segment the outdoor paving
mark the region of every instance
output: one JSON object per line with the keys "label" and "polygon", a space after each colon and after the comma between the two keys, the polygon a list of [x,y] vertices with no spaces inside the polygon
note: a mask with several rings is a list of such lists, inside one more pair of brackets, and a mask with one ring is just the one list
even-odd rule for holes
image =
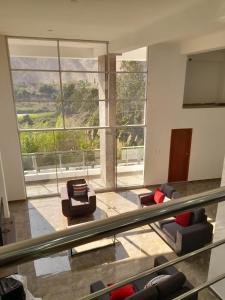
{"label": "outdoor paving", "polygon": [[[61,188],[65,185],[66,181],[71,178],[60,178],[59,176],[59,180],[55,179],[40,181],[37,180],[35,181],[26,182],[26,189],[28,197],[34,197],[50,195],[60,193]],[[137,170],[137,166],[134,167],[135,171],[130,172],[131,168],[124,165],[124,171],[117,174],[117,186],[120,187],[139,186],[143,185],[143,170],[141,171],[142,166],[138,166],[140,170]],[[96,190],[105,190],[105,184],[101,178],[99,174],[95,176],[86,176],[87,180],[92,186]],[[72,178],[75,178],[74,173]]]}

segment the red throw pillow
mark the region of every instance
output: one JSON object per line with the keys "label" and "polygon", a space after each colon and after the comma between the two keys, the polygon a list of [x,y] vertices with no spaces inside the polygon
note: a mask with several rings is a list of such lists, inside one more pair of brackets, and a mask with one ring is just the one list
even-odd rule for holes
{"label": "red throw pillow", "polygon": [[160,204],[158,203],[162,203],[165,197],[165,195],[158,189],[155,191],[154,198],[155,203]]}
{"label": "red throw pillow", "polygon": [[184,227],[185,227],[189,226],[191,214],[191,212],[185,212],[181,214],[176,216],[176,223]]}
{"label": "red throw pillow", "polygon": [[135,292],[134,288],[132,284],[128,284],[128,285],[122,287],[115,290],[111,292],[110,293],[110,300],[123,300],[128,297],[134,294]]}

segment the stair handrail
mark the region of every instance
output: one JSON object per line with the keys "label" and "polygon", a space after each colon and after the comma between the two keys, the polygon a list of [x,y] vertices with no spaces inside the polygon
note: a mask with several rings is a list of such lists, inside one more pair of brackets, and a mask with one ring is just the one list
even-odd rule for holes
{"label": "stair handrail", "polygon": [[[138,274],[133,275],[119,282],[109,286],[105,287],[105,288],[90,294],[84,296],[79,299],[80,300],[92,300],[97,299],[102,296],[109,293],[114,290],[121,287],[131,283],[132,282],[154,273],[157,273],[162,270],[168,267],[175,265],[197,255],[225,244],[225,239],[221,239],[221,240],[209,244],[199,249],[193,251],[181,256],[174,259],[166,262],[162,264],[146,270],[138,273]],[[185,297],[179,298],[180,297],[184,295],[186,296],[194,294],[197,291],[199,291],[204,288],[211,285],[212,283],[210,283],[210,284],[204,287],[199,288],[199,289],[194,288],[187,292],[188,294],[185,293],[174,299],[178,300],[178,298],[181,299],[185,299]],[[211,279],[216,281],[214,283],[218,281],[221,280],[216,277],[216,278]],[[225,276],[225,273],[222,275]]]}
{"label": "stair handrail", "polygon": [[188,211],[198,207],[206,206],[215,203],[220,202],[225,200],[225,186],[212,190],[189,196],[184,197],[164,203],[127,212],[101,220],[88,222],[83,224],[72,226],[69,228],[49,234],[34,238],[17,242],[0,247],[0,267],[4,267],[12,265],[16,265],[43,257],[65,250],[104,238],[112,236],[122,232],[130,230],[140,226],[146,225],[177,214],[184,211]]}

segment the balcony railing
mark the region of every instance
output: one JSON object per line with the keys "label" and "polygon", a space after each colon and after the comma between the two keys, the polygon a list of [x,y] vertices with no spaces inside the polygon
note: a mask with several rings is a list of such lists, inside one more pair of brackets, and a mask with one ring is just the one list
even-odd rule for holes
{"label": "balcony railing", "polygon": [[[161,204],[131,211],[102,220],[83,224],[59,231],[43,236],[7,245],[0,248],[0,267],[5,267],[19,264],[56,253],[63,250],[69,249],[73,247],[78,246],[107,237],[144,225],[172,216],[184,211],[188,211],[194,208],[205,206],[215,203],[221,202],[225,200],[225,187],[221,187],[213,190],[185,197]],[[188,258],[208,250],[219,246],[225,243],[225,239],[223,239],[193,252],[187,254],[182,257],[173,260],[162,265],[143,272],[90,295],[81,299],[86,300],[96,299],[100,296],[128,283],[135,279],[141,278],[143,275],[147,275],[182,261]],[[182,299],[215,283],[225,278],[225,274],[221,274],[176,298],[177,299]]]}
{"label": "balcony railing", "polygon": [[157,221],[173,216],[180,212],[187,211],[197,207],[205,206],[223,201],[225,201],[225,187],[221,187],[210,191],[204,192],[198,194],[180,198],[175,201],[169,201],[160,205],[151,206],[144,209],[139,209],[131,211],[101,220],[83,224],[43,236],[15,243],[0,247],[0,267],[5,265],[28,261],[55,253],[59,251],[69,249],[72,247],[78,246],[107,237]]}
{"label": "balcony railing", "polygon": [[[31,181],[40,180],[40,174],[42,180],[54,178],[55,173],[59,174],[63,177],[63,175],[70,177],[70,173],[74,171],[79,171],[86,170],[87,168],[92,170],[91,174],[95,175],[99,173],[100,165],[100,149],[95,149],[93,150],[78,150],[64,151],[48,152],[26,153],[22,154],[23,165],[26,181]],[[135,146],[131,147],[122,147],[118,153],[117,162],[117,166],[128,166],[126,167],[142,164],[144,159],[144,146]],[[39,175],[38,177],[35,175]]]}

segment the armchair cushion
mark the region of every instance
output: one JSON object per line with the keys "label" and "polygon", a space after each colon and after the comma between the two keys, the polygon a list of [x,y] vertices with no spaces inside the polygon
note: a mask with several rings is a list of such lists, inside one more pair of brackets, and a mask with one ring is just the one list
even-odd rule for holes
{"label": "armchair cushion", "polygon": [[140,201],[142,206],[143,205],[155,204],[154,199],[154,192],[149,192],[151,193],[147,193],[139,195]]}
{"label": "armchair cushion", "polygon": [[133,282],[133,286],[134,285],[136,290],[143,290],[146,285],[146,283],[147,285],[149,281],[157,276],[157,273],[154,273],[147,275],[138,279]]}
{"label": "armchair cushion", "polygon": [[105,288],[105,287],[104,283],[100,280],[95,282],[90,285],[90,292],[93,293]]}
{"label": "armchair cushion", "polygon": [[158,283],[156,286],[159,293],[159,298],[157,299],[165,299],[166,297],[171,295],[177,291],[182,288],[186,280],[186,278],[183,273],[179,272],[175,274],[170,276],[166,279]]}
{"label": "armchair cushion", "polygon": [[155,286],[154,286],[144,289],[141,290],[132,295],[125,299],[128,300],[157,300],[158,298],[158,292]]}
{"label": "armchair cushion", "polygon": [[198,208],[194,210],[193,210],[191,214],[190,221],[190,225],[196,224],[198,223],[205,222],[207,219],[205,213],[205,209],[203,208]]}
{"label": "armchair cushion", "polygon": [[175,243],[176,241],[177,231],[177,227],[178,227],[176,223],[177,222],[169,222],[171,223],[167,223],[163,226],[162,227],[163,232],[165,232],[168,237]]}
{"label": "armchair cushion", "polygon": [[73,207],[77,206],[76,207],[84,205],[87,205],[88,203],[88,198],[83,196],[82,196],[75,198],[71,198],[71,206]]}
{"label": "armchair cushion", "polygon": [[155,222],[156,226],[158,226],[161,230],[164,225],[165,225],[173,222],[174,224],[174,219],[175,221],[174,217],[169,217],[169,218]]}
{"label": "armchair cushion", "polygon": [[[105,287],[104,283],[100,280],[98,281],[97,281],[91,284],[90,287],[90,292],[93,293],[105,288]],[[103,295],[97,298],[99,300],[110,300],[110,298],[108,294],[104,294],[106,295]]]}
{"label": "armchair cushion", "polygon": [[171,276],[172,275],[162,274],[160,275],[158,275],[150,280],[145,286],[144,288],[147,288],[158,284],[162,281],[166,280],[167,278]]}
{"label": "armchair cushion", "polygon": [[176,199],[181,197],[180,193],[176,191],[175,190],[172,194],[171,200],[172,199]]}
{"label": "armchair cushion", "polygon": [[[162,274],[173,275],[179,272],[178,271],[173,265],[168,267],[167,267],[157,272],[158,274]],[[161,265],[169,261],[167,259],[166,257],[161,255],[162,256],[159,256],[155,257],[154,263],[154,267],[160,266]]]}
{"label": "armchair cushion", "polygon": [[173,187],[168,185],[169,184],[162,184],[160,187],[160,191],[164,193],[166,197],[167,196],[168,198],[172,198],[172,195],[174,191],[175,191]]}

